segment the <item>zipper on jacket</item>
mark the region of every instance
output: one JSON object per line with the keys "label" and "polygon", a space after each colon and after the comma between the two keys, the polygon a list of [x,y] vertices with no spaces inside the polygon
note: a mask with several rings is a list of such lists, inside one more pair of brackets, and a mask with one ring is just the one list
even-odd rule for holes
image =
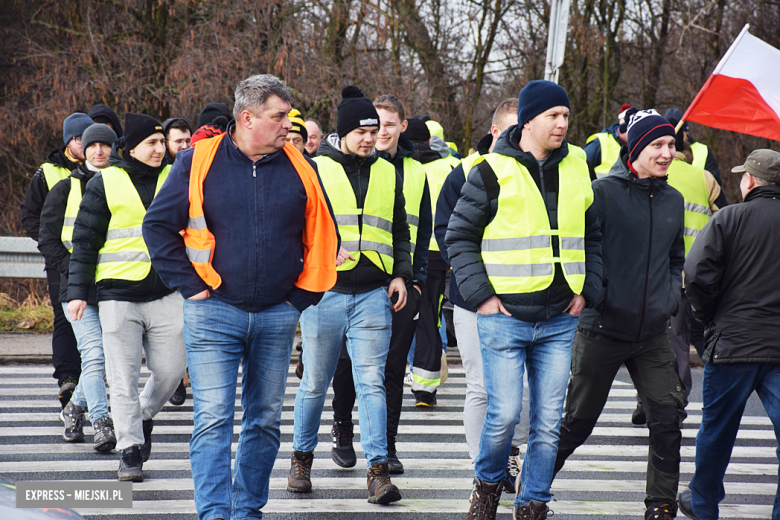
{"label": "zipper on jacket", "polygon": [[639,324],[636,341],[639,341],[643,327],[644,316],[646,311],[647,295],[649,272],[652,246],[653,224],[653,210],[652,205],[654,181],[651,178],[649,189],[649,195],[648,199],[649,205],[649,237],[648,246],[646,267],[643,290]]}
{"label": "zipper on jacket", "polygon": [[256,178],[256,165],[257,164],[253,163],[253,178]]}

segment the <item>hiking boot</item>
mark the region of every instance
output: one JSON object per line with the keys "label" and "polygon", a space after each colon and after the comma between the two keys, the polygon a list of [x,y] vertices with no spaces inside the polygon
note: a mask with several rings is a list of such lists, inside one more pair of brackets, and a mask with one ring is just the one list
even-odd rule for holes
{"label": "hiking boot", "polygon": [[520,483],[520,477],[521,469],[519,455],[519,448],[512,445],[507,467],[507,476],[502,480],[503,490],[508,493],[515,494],[519,494],[521,488]]}
{"label": "hiking boot", "polygon": [[93,450],[100,452],[109,452],[115,448],[117,441],[114,430],[112,420],[108,417],[103,417],[93,423],[93,428],[95,432],[93,438]]}
{"label": "hiking boot", "polygon": [[138,445],[134,445],[123,450],[118,471],[118,480],[123,481],[142,482],[144,479],[142,468],[142,462],[140,446]]}
{"label": "hiking boot", "polygon": [[59,382],[59,392],[58,397],[62,406],[63,410],[69,402],[76,387],[78,383],[78,377],[74,376],[67,376],[66,378]]}
{"label": "hiking boot", "polygon": [[495,520],[497,508],[499,504],[502,488],[501,482],[490,483],[482,481],[475,477],[474,485],[470,500],[470,507],[465,520]]}
{"label": "hiking boot", "polygon": [[546,520],[548,514],[552,515],[553,513],[549,509],[546,503],[538,501],[532,500],[529,503],[521,505],[520,508],[515,508],[513,514],[513,520]]}
{"label": "hiking boot", "polygon": [[341,467],[346,468],[350,468],[356,466],[356,455],[353,446],[353,423],[344,421],[338,422],[338,421],[333,424],[331,432],[333,443],[331,453],[332,460]]}
{"label": "hiking boot", "polygon": [[647,421],[645,412],[639,396],[637,396],[637,407],[632,414],[631,421],[634,426],[640,428],[646,426]]}
{"label": "hiking boot", "polygon": [[396,441],[395,437],[387,437],[387,451],[389,474],[404,474],[404,467],[398,458],[395,443],[396,445]]}
{"label": "hiking boot", "polygon": [[69,401],[60,412],[60,419],[65,428],[62,437],[67,442],[84,442],[83,428],[85,417],[85,410],[74,403]]}
{"label": "hiking boot", "polygon": [[648,507],[645,512],[644,520],[674,520],[676,513],[676,505],[663,504],[661,505]]}
{"label": "hiking boot", "polygon": [[152,444],[152,438],[151,436],[153,428],[153,419],[143,420],[143,428],[144,442],[140,449],[141,455],[143,462],[147,462],[150,456]]}
{"label": "hiking boot", "polygon": [[184,380],[182,379],[179,385],[172,395],[169,399],[170,403],[176,406],[180,406],[183,405],[186,399],[186,388],[184,384]]}
{"label": "hiking boot", "polygon": [[401,499],[400,491],[391,481],[387,462],[372,463],[367,476],[368,498],[368,502],[374,504],[386,504],[397,501]]}
{"label": "hiking boot", "polygon": [[691,493],[690,489],[686,489],[678,494],[678,507],[680,512],[687,517],[692,520],[699,520],[692,511],[691,502]]}
{"label": "hiking boot", "polygon": [[287,490],[292,492],[301,493],[311,493],[312,487],[310,475],[314,456],[312,451],[308,452],[294,451],[291,458],[291,467],[288,478]]}

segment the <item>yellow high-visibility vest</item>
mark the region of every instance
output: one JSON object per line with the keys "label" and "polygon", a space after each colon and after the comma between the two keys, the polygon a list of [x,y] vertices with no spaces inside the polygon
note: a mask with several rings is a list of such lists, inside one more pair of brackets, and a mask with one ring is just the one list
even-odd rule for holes
{"label": "yellow high-visibility vest", "polygon": [[404,157],[403,162],[404,175],[403,180],[403,190],[405,201],[405,208],[410,232],[411,250],[412,261],[413,260],[416,247],[419,225],[420,210],[426,179],[425,171],[421,163],[409,157]]}
{"label": "yellow high-visibility vest", "polygon": [[[143,280],[150,273],[151,265],[149,253],[142,235],[142,224],[146,211],[139,195],[128,174],[123,168],[110,167],[101,171],[108,206],[111,214],[105,242],[99,252],[95,276],[96,282],[106,279],[137,281]],[[169,173],[171,165],[165,167],[158,176],[155,195],[158,193]]]}
{"label": "yellow high-visibility vest", "polygon": [[[435,218],[436,204],[444,182],[449,174],[460,162],[450,155],[449,158],[455,159],[455,164],[447,158],[439,159],[422,165],[425,171],[428,182],[431,199],[431,204],[432,218]],[[429,251],[439,251],[440,249],[433,235],[430,240]]]}
{"label": "yellow high-visibility vest", "polygon": [[[390,276],[393,272],[394,261],[393,250],[393,215],[396,181],[396,171],[392,164],[381,158],[371,165],[369,184],[363,207],[358,209],[355,193],[343,167],[331,158],[324,156],[317,156],[313,160],[317,163],[319,174],[335,215],[342,245],[356,260],[348,260],[336,268],[340,271],[352,270],[363,255]],[[362,214],[362,227],[359,219]]]}
{"label": "yellow high-visibility vest", "polygon": [[705,167],[709,151],[707,145],[697,142],[690,145],[693,158],[692,165],[703,170]]}
{"label": "yellow high-visibility vest", "polygon": [[82,199],[81,181],[70,176],[71,187],[66,206],[65,213],[61,235],[61,239],[64,246],[71,254],[73,249],[72,239],[74,228],[74,224],[79,210],[79,206]]}
{"label": "yellow high-visibility vest", "polygon": [[601,163],[593,169],[598,178],[608,175],[610,170],[619,157],[621,146],[617,141],[613,135],[609,133],[602,132],[589,136],[586,143],[590,143],[593,139],[598,139],[601,147]]}
{"label": "yellow high-visibility vest", "polygon": [[568,143],[568,147],[569,153],[587,162],[587,155],[583,148],[573,144]]}
{"label": "yellow high-visibility vest", "polygon": [[71,171],[67,168],[55,165],[51,163],[45,163],[41,166],[44,176],[49,191],[60,181],[66,178],[70,175]]}
{"label": "yellow high-visibility vest", "polygon": [[678,159],[674,159],[667,172],[668,178],[668,184],[676,189],[683,195],[685,207],[684,218],[684,231],[685,253],[687,255],[696,237],[712,216],[706,183],[703,170]]}

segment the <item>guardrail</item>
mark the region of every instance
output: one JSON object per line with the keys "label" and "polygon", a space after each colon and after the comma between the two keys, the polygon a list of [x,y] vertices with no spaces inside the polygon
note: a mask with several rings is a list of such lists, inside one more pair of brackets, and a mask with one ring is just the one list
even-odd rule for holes
{"label": "guardrail", "polygon": [[37,249],[37,243],[29,237],[0,237],[0,278],[46,278],[44,267],[45,265],[43,257]]}

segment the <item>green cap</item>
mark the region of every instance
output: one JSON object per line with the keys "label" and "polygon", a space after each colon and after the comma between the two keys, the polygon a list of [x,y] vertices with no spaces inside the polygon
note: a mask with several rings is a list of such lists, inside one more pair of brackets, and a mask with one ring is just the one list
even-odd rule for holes
{"label": "green cap", "polygon": [[746,172],[757,178],[777,184],[780,184],[780,153],[769,149],[758,149],[750,153],[745,162],[745,164],[732,168],[732,173],[742,173]]}

